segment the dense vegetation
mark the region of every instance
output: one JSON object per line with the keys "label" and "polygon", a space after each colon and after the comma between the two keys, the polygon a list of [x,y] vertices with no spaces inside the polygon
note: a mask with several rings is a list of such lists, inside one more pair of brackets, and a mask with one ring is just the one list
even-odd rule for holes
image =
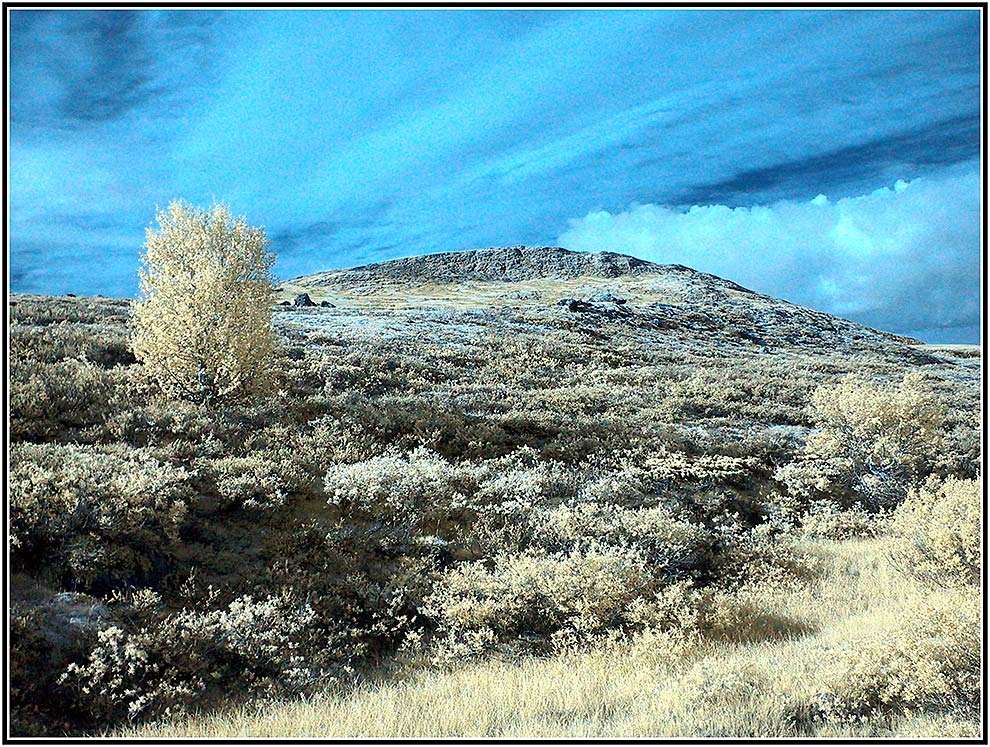
{"label": "dense vegetation", "polygon": [[781,607],[779,594],[799,595],[825,573],[818,547],[859,537],[913,594],[908,620],[894,601],[876,606],[880,616],[822,654],[830,669],[812,692],[794,691],[780,707],[791,735],[843,729],[906,711],[976,722],[979,707],[980,455],[979,364],[965,358],[842,350],[680,344],[686,330],[650,332],[616,317],[592,317],[536,306],[424,316],[366,312],[371,320],[398,319],[388,334],[351,323],[336,309],[276,310],[281,352],[273,371],[274,395],[255,404],[212,405],[164,400],[131,354],[127,301],[15,296],[10,307],[10,506],[12,735],[100,732],[125,722],[170,719],[251,698],[291,698],[299,693],[347,692],[357,680],[406,677],[411,670],[453,677],[471,663],[573,660],[637,646],[676,669],[698,707],[743,699],[751,672],[699,670],[697,647],[799,641],[818,632]]}

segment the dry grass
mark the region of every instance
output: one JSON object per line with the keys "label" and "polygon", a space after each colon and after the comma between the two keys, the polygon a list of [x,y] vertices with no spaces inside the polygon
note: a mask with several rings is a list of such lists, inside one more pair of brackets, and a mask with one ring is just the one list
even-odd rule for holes
{"label": "dry grass", "polygon": [[572,652],[549,659],[527,659],[514,662],[487,660],[449,671],[422,670],[400,679],[290,703],[262,704],[122,732],[115,736],[168,739],[257,737],[312,738],[372,737],[555,738],[715,737],[979,737],[979,720],[951,711],[882,711],[855,718],[830,718],[814,709],[830,691],[841,693],[843,653],[878,630],[892,628],[917,605],[952,606],[967,592],[932,591],[899,573],[885,560],[890,539],[805,542],[804,546],[820,563],[817,577],[783,589],[766,586],[748,590],[750,609],[797,622],[806,633],[741,643],[695,636],[649,634],[582,652]]}
{"label": "dry grass", "polygon": [[672,300],[659,293],[652,279],[629,277],[604,281],[601,277],[542,278],[510,283],[471,281],[456,284],[429,282],[415,284],[383,281],[361,285],[342,284],[324,287],[290,280],[279,284],[275,302],[292,301],[298,293],[308,293],[316,304],[326,300],[339,306],[362,308],[418,308],[479,309],[553,303],[563,296],[579,296],[590,287],[606,285],[617,290],[633,304],[641,300]]}

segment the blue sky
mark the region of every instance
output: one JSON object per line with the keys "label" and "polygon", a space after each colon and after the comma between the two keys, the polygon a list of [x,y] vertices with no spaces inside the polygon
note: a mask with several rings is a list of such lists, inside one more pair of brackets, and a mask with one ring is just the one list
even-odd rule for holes
{"label": "blue sky", "polygon": [[753,288],[884,328],[942,342],[979,340],[981,231],[980,16],[978,10],[594,10],[590,11],[340,10],[9,11],[9,280],[12,291],[134,296],[141,246],[156,209],[179,197],[204,206],[219,200],[269,232],[280,278],[401,256],[522,243],[625,252],[718,274]]}

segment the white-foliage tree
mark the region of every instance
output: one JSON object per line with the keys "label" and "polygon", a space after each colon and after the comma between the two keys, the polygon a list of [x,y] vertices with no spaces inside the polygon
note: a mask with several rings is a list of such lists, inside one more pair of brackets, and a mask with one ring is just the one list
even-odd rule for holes
{"label": "white-foliage tree", "polygon": [[271,311],[274,293],[272,267],[276,256],[267,250],[269,243],[263,228],[248,226],[244,217],[234,217],[226,206],[216,204],[206,211],[177,200],[156,216],[158,227],[147,229],[143,266],[139,273],[142,298],[135,303],[132,343],[135,356],[144,364],[146,372],[167,396],[205,403],[256,396],[269,390],[275,342]]}

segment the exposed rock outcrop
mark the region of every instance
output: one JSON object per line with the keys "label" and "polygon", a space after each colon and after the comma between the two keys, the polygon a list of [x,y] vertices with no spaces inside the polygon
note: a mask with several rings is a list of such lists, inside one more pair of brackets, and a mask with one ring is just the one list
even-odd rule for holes
{"label": "exposed rock outcrop", "polygon": [[654,273],[680,266],[674,265],[660,265],[630,256],[611,252],[587,253],[556,247],[510,246],[458,252],[447,252],[393,260],[342,270],[323,273],[291,281],[298,283],[305,280],[314,286],[349,282],[356,283],[375,281],[455,283],[476,280],[489,281],[518,282],[540,278],[572,278],[586,276],[607,278]]}

